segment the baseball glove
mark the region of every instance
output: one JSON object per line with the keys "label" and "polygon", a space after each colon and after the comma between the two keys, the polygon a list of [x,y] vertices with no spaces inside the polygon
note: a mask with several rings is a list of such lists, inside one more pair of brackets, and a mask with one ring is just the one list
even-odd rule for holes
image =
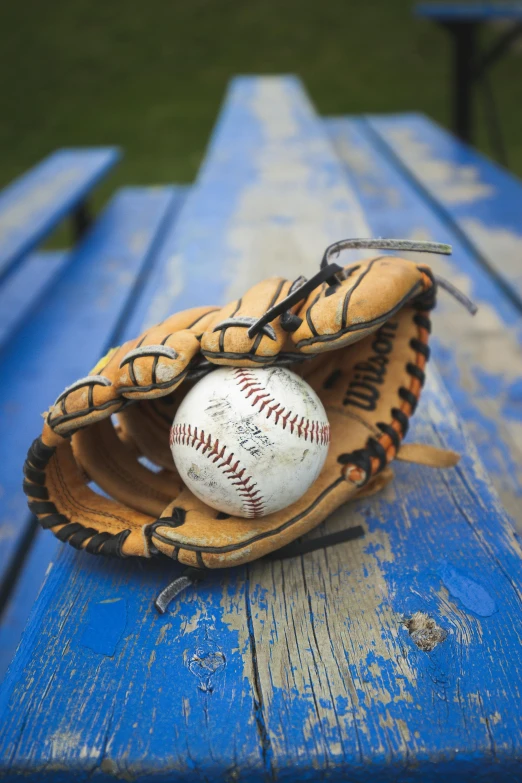
{"label": "baseball glove", "polygon": [[[30,447],[24,469],[24,490],[42,527],[51,530],[59,539],[89,553],[121,557],[165,555],[197,569],[229,567],[254,560],[287,545],[317,525],[337,507],[355,496],[378,490],[390,477],[389,464],[396,456],[438,466],[454,465],[458,457],[426,446],[401,446],[424,383],[430,331],[429,311],[434,307],[438,280],[427,266],[384,254],[343,268],[329,261],[342,250],[353,247],[449,253],[449,246],[402,240],[345,240],[327,248],[318,274],[308,281],[272,278],[258,284],[226,307],[201,307],[177,313],[134,340],[110,351],[88,375],[65,389],[45,415],[43,431]],[[286,365],[301,375],[320,396],[332,426],[329,453],[320,477],[299,501],[281,511],[256,519],[236,518],[216,511],[199,500],[183,484],[175,469],[169,445],[169,432],[177,406],[191,384],[219,365],[250,367]],[[473,306],[445,282],[441,282],[472,310]],[[100,495],[88,484],[93,483],[104,492]]]}

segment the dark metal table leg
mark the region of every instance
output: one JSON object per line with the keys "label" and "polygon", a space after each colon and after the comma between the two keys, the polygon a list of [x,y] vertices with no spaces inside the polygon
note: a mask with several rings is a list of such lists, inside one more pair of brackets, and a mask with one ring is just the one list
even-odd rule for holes
{"label": "dark metal table leg", "polygon": [[463,22],[455,23],[445,23],[445,25],[453,35],[454,46],[453,57],[453,82],[452,86],[453,96],[452,120],[454,132],[462,139],[470,144],[473,140],[474,128],[474,118],[473,85],[475,73],[476,45],[476,35],[478,24],[474,22]]}
{"label": "dark metal table leg", "polygon": [[87,201],[80,202],[71,216],[72,223],[73,239],[74,243],[78,242],[85,234],[92,224],[93,220],[89,206]]}

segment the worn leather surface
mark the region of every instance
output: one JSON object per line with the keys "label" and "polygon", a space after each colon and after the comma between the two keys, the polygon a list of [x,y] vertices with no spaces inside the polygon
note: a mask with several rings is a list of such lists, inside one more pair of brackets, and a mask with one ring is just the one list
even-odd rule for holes
{"label": "worn leather surface", "polygon": [[[48,412],[39,446],[33,447],[26,464],[26,493],[42,524],[77,547],[104,554],[150,556],[161,552],[191,566],[214,568],[240,564],[260,557],[300,537],[352,496],[377,490],[390,476],[388,465],[396,456],[422,388],[430,327],[428,312],[434,303],[433,282],[427,267],[385,255],[344,268],[344,279],[334,286],[324,283],[292,309],[295,331],[285,331],[280,316],[253,338],[248,337],[248,325],[287,296],[292,282],[274,277],[251,288],[242,298],[221,308],[211,307],[183,311],[106,355],[88,376],[64,392]],[[307,380],[323,401],[331,426],[331,442],[326,463],[317,481],[299,501],[282,511],[257,519],[226,517],[195,498],[183,485],[174,468],[168,441],[170,426],[178,403],[192,383],[215,365],[260,366],[282,362]],[[426,464],[451,465],[455,460],[423,448],[409,449],[410,457]],[[101,488],[111,499],[98,494],[89,482]],[[153,470],[142,457],[157,465]]]}

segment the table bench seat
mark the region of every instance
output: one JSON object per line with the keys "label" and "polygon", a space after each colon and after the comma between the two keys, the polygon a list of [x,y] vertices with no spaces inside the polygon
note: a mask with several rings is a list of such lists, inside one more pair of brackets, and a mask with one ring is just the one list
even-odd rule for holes
{"label": "table bench seat", "polygon": [[516,205],[522,204],[522,183],[468,148],[426,117],[402,115],[397,117],[333,118],[326,121],[328,133],[367,214],[372,234],[379,236],[396,235],[419,239],[433,239],[451,244],[454,252],[450,258],[433,257],[430,262],[435,271],[451,280],[478,304],[478,313],[472,320],[455,300],[441,293],[437,310],[434,314],[434,356],[453,399],[480,449],[482,458],[506,508],[522,532],[522,450],[520,434],[522,415],[522,308],[519,304],[517,261],[520,268],[522,237],[519,218],[517,230]]}
{"label": "table bench seat", "polygon": [[[49,235],[64,218],[80,210],[93,187],[110,171],[120,158],[120,152],[116,147],[82,149],[63,149],[51,154],[43,161],[0,193],[0,281]],[[87,216],[82,211],[80,222],[84,222]]]}
{"label": "table bench seat", "polygon": [[520,261],[522,245],[521,207],[522,195],[522,181],[423,115],[409,113],[398,116],[371,116],[367,118],[368,125],[409,172],[423,190],[423,197],[442,220],[451,223],[472,252],[517,308],[522,312],[522,271]]}
{"label": "table bench seat", "polygon": [[[467,428],[448,395],[434,361],[409,439],[456,450],[463,455],[458,468],[442,472],[405,464],[395,465],[395,479],[382,494],[343,506],[310,535],[321,536],[358,526],[364,533],[356,539],[285,560],[258,561],[246,567],[210,572],[198,586],[182,594],[162,616],[153,607],[154,597],[181,568],[168,560],[110,561],[58,546],[17,652],[0,691],[0,774],[7,782],[24,777],[41,783],[79,780],[198,781],[436,781],[516,781],[522,752],[520,630],[522,585],[522,553],[511,522],[493,488]],[[238,78],[232,84],[201,171],[176,222],[167,222],[154,266],[135,309],[128,298],[126,321],[106,324],[104,332],[122,340],[177,308],[230,300],[268,274],[313,275],[327,244],[341,237],[383,234],[416,233],[405,218],[416,199],[429,204],[363,131],[369,154],[388,163],[384,175],[364,172],[363,144],[356,137],[341,158],[298,80],[292,77]],[[472,259],[457,248],[457,261],[481,300],[493,311],[485,280],[472,272]],[[52,291],[61,323],[70,322],[63,288]],[[450,229],[419,211],[420,233]],[[20,332],[13,351],[36,340],[34,321]],[[68,364],[67,373],[91,363],[90,344]],[[45,333],[74,355],[55,320]],[[14,388],[24,405],[32,404],[21,383]],[[390,199],[390,210],[378,198],[383,186]],[[90,322],[99,341],[103,330]],[[47,378],[42,393],[52,398]]]}
{"label": "table bench seat", "polygon": [[68,251],[63,250],[33,252],[3,283],[0,287],[0,351],[17,329],[21,325],[28,319],[40,299],[45,296],[61,273],[69,259]]}
{"label": "table bench seat", "polygon": [[[23,325],[11,335],[2,352],[3,383],[0,392],[0,410],[9,424],[0,446],[1,481],[3,493],[0,511],[0,533],[3,539],[0,554],[0,600],[5,609],[0,626],[0,670],[4,672],[18,642],[21,631],[50,561],[60,544],[54,537],[38,532],[28,510],[20,482],[20,466],[24,462],[27,445],[41,429],[41,414],[61,389],[83,374],[119,339],[134,301],[138,299],[155,262],[155,255],[168,222],[174,220],[185,194],[184,188],[166,187],[162,188],[126,188],[115,196],[94,227],[75,251],[45,297],[33,306]],[[36,533],[38,539],[31,554],[32,566],[24,568],[23,560]],[[23,577],[12,591],[20,572]]]}

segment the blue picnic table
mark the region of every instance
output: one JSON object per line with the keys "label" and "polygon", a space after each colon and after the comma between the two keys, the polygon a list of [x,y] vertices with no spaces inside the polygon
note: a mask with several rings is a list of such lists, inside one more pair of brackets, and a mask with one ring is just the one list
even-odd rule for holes
{"label": "blue picnic table", "polygon": [[[414,7],[416,15],[439,24],[450,34],[453,47],[452,80],[452,121],[454,132],[467,143],[473,143],[475,134],[474,111],[474,89],[477,84],[481,85],[486,105],[485,114],[488,132],[499,161],[504,165],[508,165],[507,154],[501,131],[496,104],[488,73],[492,66],[509,51],[514,42],[522,35],[522,2],[421,2]],[[487,49],[480,46],[479,35],[481,27],[497,22],[502,22],[508,25]]]}
{"label": "blue picnic table", "polygon": [[[319,118],[299,80],[293,77],[246,77],[233,80],[198,178],[191,187],[129,188],[118,192],[74,250],[74,257],[1,348],[4,377],[0,408],[5,423],[0,473],[3,491],[0,562],[4,607],[0,622],[0,650],[11,662],[0,691],[0,779],[46,781],[277,781],[521,781],[522,744],[520,635],[522,583],[522,460],[522,306],[520,182],[421,115]],[[441,473],[402,463],[394,467],[395,479],[382,494],[342,507],[309,536],[310,541],[358,526],[363,534],[332,546],[211,574],[161,615],[152,607],[155,595],[181,568],[171,561],[110,561],[70,549],[35,527],[25,508],[20,475],[27,446],[39,431],[39,414],[61,387],[83,375],[110,346],[136,334],[178,308],[231,300],[265,275],[312,276],[327,245],[342,236],[377,236],[431,239],[453,244],[454,257],[433,260],[434,270],[452,278],[480,307],[475,320],[461,313],[451,298],[443,298],[434,316],[433,360],[422,401],[412,427],[411,439],[461,452],[459,467]]]}
{"label": "blue picnic table", "polygon": [[52,154],[2,191],[0,195],[0,347],[52,285],[71,258],[69,252],[42,250],[41,245],[66,218],[72,223],[72,238],[74,242],[81,240],[92,222],[92,216],[89,197],[95,187],[120,160],[120,151],[115,147],[100,148],[80,148],[62,149]]}

